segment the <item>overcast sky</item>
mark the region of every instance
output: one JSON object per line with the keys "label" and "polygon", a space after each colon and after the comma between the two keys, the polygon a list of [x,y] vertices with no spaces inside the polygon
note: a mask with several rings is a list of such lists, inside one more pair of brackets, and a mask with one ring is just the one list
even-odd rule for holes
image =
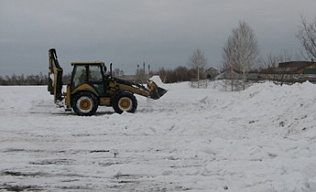
{"label": "overcast sky", "polygon": [[54,47],[57,51],[59,61],[66,73],[71,71],[70,63],[77,61],[103,61],[108,64],[113,62],[114,68],[120,68],[127,74],[134,74],[138,64],[146,63],[150,65],[152,70],[157,70],[161,68],[173,69],[179,66],[188,66],[188,59],[198,47],[203,52],[208,62],[208,67],[214,67],[220,69],[222,60],[222,50],[233,28],[238,26],[239,21],[245,21],[254,31],[260,47],[261,55],[266,55],[270,53],[277,54],[285,51],[291,54],[295,55],[301,51],[301,46],[295,36],[300,26],[300,16],[304,15],[309,22],[316,18],[316,0],[52,0],[0,0],[0,75],[25,74],[46,74],[48,70],[48,50]]}

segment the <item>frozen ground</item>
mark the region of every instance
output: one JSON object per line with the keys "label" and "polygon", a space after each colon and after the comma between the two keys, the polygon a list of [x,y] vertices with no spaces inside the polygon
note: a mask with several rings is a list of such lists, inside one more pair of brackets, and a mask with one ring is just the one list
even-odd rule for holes
{"label": "frozen ground", "polygon": [[309,83],[279,86],[270,83],[256,84],[244,91],[238,92],[225,92],[211,83],[207,89],[193,89],[186,83],[162,85],[170,91],[159,100],[153,101],[138,97],[139,105],[136,114],[114,114],[112,108],[99,108],[97,115],[90,117],[79,117],[70,112],[55,108],[52,96],[46,91],[46,87],[0,87],[0,191],[136,191],[147,192],[151,191],[246,192],[316,192],[316,85]]}

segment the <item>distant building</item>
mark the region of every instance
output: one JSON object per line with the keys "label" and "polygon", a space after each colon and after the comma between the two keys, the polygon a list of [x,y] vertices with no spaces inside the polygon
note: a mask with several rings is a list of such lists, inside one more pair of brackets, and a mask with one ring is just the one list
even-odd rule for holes
{"label": "distant building", "polygon": [[[310,81],[311,82],[316,83],[316,62],[312,61],[291,61],[279,63],[278,67],[272,67],[260,70],[261,71],[254,71],[246,73],[246,78],[248,81],[252,81],[269,80],[279,82],[290,83]],[[242,79],[242,72],[234,69],[231,71],[225,71],[216,78],[218,79]]]}
{"label": "distant building", "polygon": [[214,79],[216,77],[220,74],[218,70],[212,67],[211,67],[209,68],[208,68],[205,72],[207,79]]}
{"label": "distant building", "polygon": [[279,63],[279,67],[278,69],[284,73],[299,74],[316,74],[316,62],[311,61],[292,61],[288,62],[285,62]]}
{"label": "distant building", "polygon": [[316,62],[310,61],[288,61],[290,62],[285,62],[279,63],[279,67],[270,68],[262,70],[259,72],[258,79],[263,80],[270,80],[282,82],[286,82],[291,83],[308,81],[312,82],[316,82]]}

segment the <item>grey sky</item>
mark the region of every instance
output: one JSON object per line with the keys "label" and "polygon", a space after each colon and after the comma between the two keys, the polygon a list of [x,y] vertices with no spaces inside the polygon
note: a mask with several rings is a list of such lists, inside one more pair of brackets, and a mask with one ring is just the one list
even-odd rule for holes
{"label": "grey sky", "polygon": [[40,0],[0,0],[0,75],[22,74],[46,74],[48,66],[48,49],[53,47],[57,49],[58,58],[66,74],[71,71],[70,63],[77,61],[104,61],[108,64],[113,63],[115,68],[119,68],[125,71],[125,74],[133,74],[136,70],[136,65],[145,62],[150,65],[152,70],[157,70],[162,67],[169,69],[173,69],[178,66],[188,66],[188,58],[198,48],[202,50],[208,61],[208,67],[220,68],[222,60],[222,50],[232,29],[238,26],[238,21],[246,21],[255,32],[263,56],[269,53],[277,54],[285,51],[294,55],[300,53],[301,47],[295,35],[300,25],[300,16],[304,15],[310,22],[316,17],[316,0],[310,0],[65,0],[56,0],[52,1]]}

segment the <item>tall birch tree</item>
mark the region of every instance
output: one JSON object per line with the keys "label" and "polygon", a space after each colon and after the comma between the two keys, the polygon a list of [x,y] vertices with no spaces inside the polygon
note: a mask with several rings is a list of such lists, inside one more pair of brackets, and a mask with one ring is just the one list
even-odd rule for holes
{"label": "tall birch tree", "polygon": [[197,85],[199,89],[200,85],[200,81],[202,77],[203,78],[204,73],[207,62],[207,59],[205,57],[203,52],[199,49],[198,49],[190,56],[189,61],[189,63],[191,66],[195,73],[198,85]]}
{"label": "tall birch tree", "polygon": [[[223,68],[226,72],[231,74],[232,81],[234,78],[233,76],[234,72],[242,72],[242,88],[245,89],[247,80],[246,77],[247,74],[250,70],[256,63],[258,59],[259,53],[258,43],[257,42],[254,31],[252,29],[246,22],[239,22],[239,26],[233,29],[231,34],[228,39],[223,49]],[[233,82],[232,85],[233,87]]]}

